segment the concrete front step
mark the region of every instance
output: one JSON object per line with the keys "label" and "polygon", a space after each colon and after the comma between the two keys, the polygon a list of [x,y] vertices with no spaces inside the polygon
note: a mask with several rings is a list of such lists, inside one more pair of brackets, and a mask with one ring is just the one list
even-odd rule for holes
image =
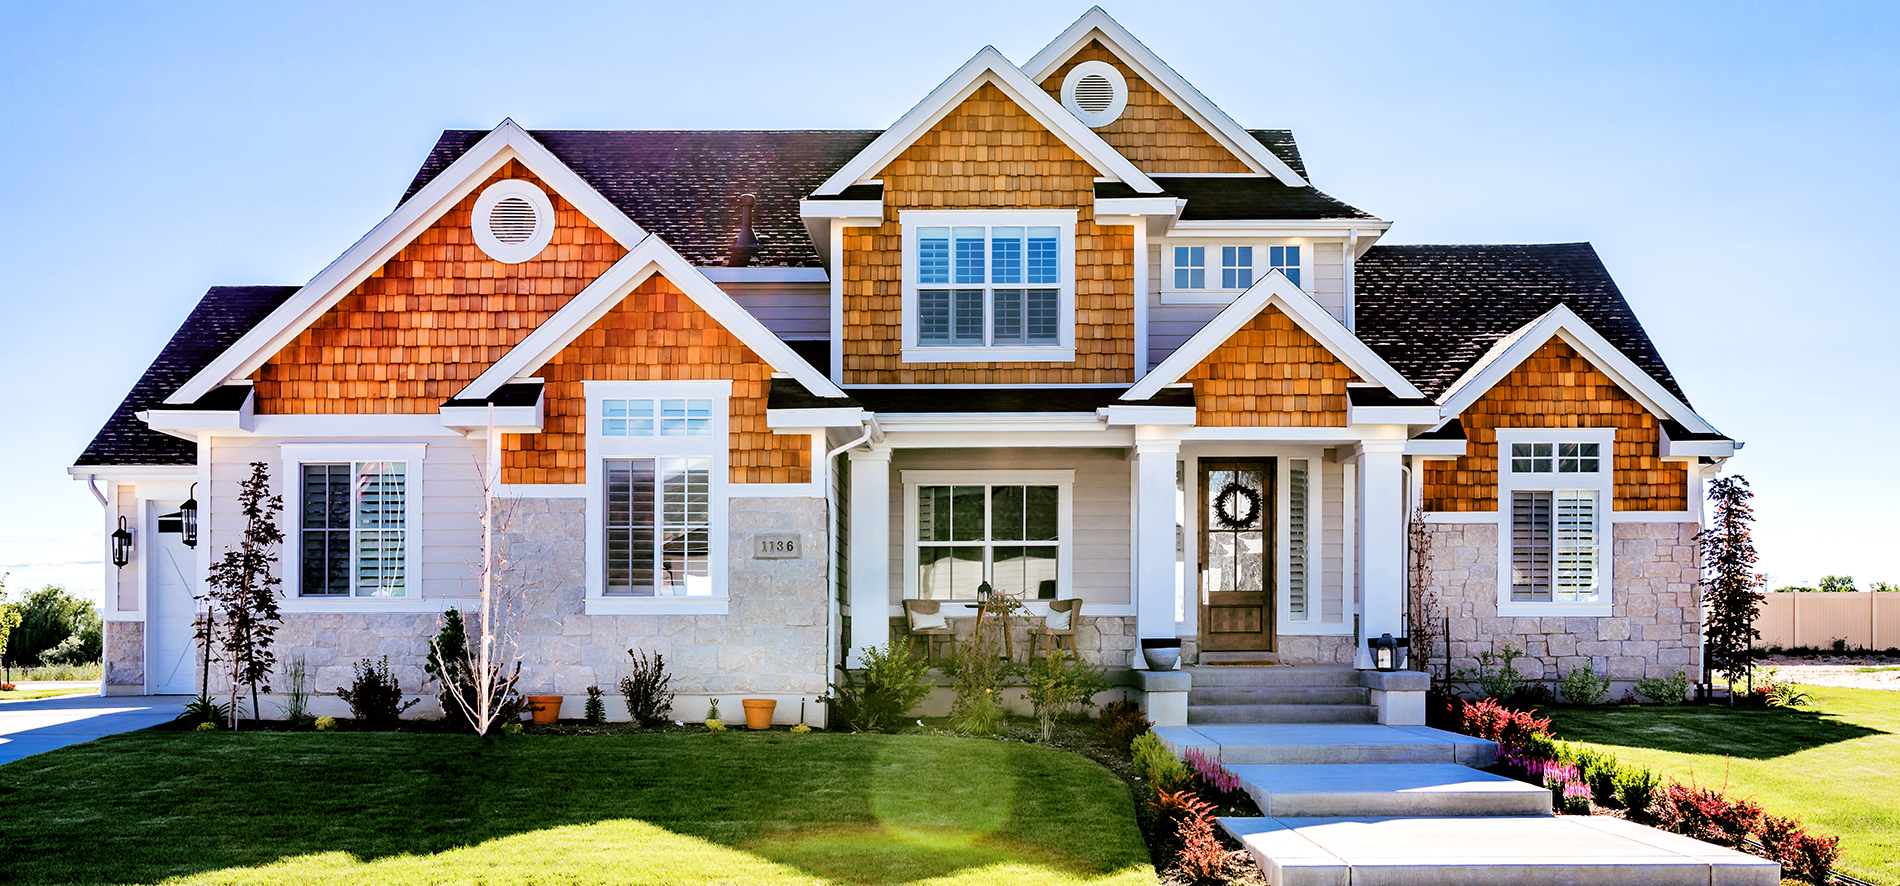
{"label": "concrete front step", "polygon": [[1330,686],[1219,686],[1208,688],[1191,688],[1188,695],[1188,704],[1193,705],[1306,704],[1365,705],[1369,703],[1369,690],[1363,687]]}
{"label": "concrete front step", "polygon": [[1780,867],[1771,861],[1606,816],[1537,816],[1533,817],[1439,818],[1221,818],[1220,825],[1252,853],[1269,882],[1278,886],[1688,886],[1778,886]]}
{"label": "concrete front step", "polygon": [[1377,723],[1376,709],[1366,704],[1244,704],[1196,705],[1189,703],[1187,721],[1190,725],[1205,724],[1258,724]]}
{"label": "concrete front step", "polygon": [[1416,816],[1550,815],[1552,794],[1547,789],[1453,763],[1432,764],[1235,765],[1230,767],[1262,812],[1269,817]]}
{"label": "concrete front step", "polygon": [[1222,687],[1363,687],[1359,671],[1348,666],[1196,666],[1184,669],[1192,675],[1192,685],[1196,688]]}
{"label": "concrete front step", "polygon": [[1179,757],[1193,747],[1229,766],[1252,764],[1454,763],[1481,768],[1494,764],[1498,750],[1495,742],[1421,726],[1396,727],[1368,724],[1203,724],[1199,725],[1154,728],[1155,735]]}

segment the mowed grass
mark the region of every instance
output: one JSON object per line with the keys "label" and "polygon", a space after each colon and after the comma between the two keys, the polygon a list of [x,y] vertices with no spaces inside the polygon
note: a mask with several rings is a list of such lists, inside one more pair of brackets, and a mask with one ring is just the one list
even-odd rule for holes
{"label": "mowed grass", "polygon": [[1624,762],[1648,766],[1675,780],[1725,788],[1731,796],[1751,797],[1771,814],[1796,817],[1812,830],[1842,837],[1841,871],[1872,882],[1900,886],[1900,692],[1804,686],[1813,698],[1813,706],[1788,710],[1740,710],[1717,706],[1567,709],[1549,711],[1559,738],[1606,748]]}
{"label": "mowed grass", "polygon": [[1084,757],[1025,744],[928,736],[673,733],[612,736],[519,736],[492,743],[460,735],[344,733],[142,733],[109,737],[0,766],[0,883],[402,884],[730,883],[761,884],[1151,884],[1155,878],[1125,783]]}
{"label": "mowed grass", "polygon": [[86,694],[98,694],[98,686],[62,687],[38,687],[31,684],[17,684],[18,688],[8,691],[0,691],[0,702],[19,701],[62,696]]}

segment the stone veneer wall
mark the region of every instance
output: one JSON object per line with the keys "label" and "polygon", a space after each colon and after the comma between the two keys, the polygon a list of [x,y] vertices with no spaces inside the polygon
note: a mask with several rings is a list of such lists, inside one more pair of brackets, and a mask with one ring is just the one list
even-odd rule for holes
{"label": "stone veneer wall", "polygon": [[1331,635],[1325,636],[1280,634],[1275,640],[1279,660],[1288,664],[1353,664],[1355,660],[1355,637]]}
{"label": "stone veneer wall", "polygon": [[[828,597],[824,499],[816,498],[728,499],[728,615],[584,615],[586,518],[584,499],[509,498],[508,531],[497,542],[498,554],[510,563],[503,580],[532,589],[520,636],[523,693],[564,695],[563,717],[579,717],[588,685],[598,685],[612,697],[607,704],[609,719],[627,719],[616,687],[631,661],[628,648],[664,655],[676,694],[675,718],[703,719],[710,698],[723,700],[722,716],[732,721],[741,717],[740,696],[778,698],[775,722],[797,723],[800,698],[815,698],[826,693]],[[353,680],[352,663],[388,655],[390,670],[408,696],[423,699],[408,716],[440,716],[434,685],[425,685],[424,663],[441,618],[435,613],[342,612],[286,615],[275,644],[280,664],[302,655],[312,670],[316,714],[348,715],[334,691]],[[799,532],[805,557],[794,560],[753,560],[748,557],[758,532]],[[810,703],[806,715],[813,726],[822,724],[823,706]],[[477,605],[473,598],[453,601],[466,610]]]}
{"label": "stone veneer wall", "polygon": [[1476,673],[1481,651],[1500,652],[1507,643],[1526,651],[1515,665],[1527,678],[1553,684],[1576,667],[1587,665],[1614,678],[1613,694],[1619,695],[1639,677],[1668,677],[1681,669],[1693,680],[1699,679],[1701,664],[1698,555],[1694,537],[1700,527],[1694,523],[1614,523],[1613,532],[1612,615],[1603,617],[1498,617],[1498,526],[1490,523],[1438,523],[1431,526],[1430,582],[1450,620],[1450,667]]}
{"label": "stone veneer wall", "polygon": [[[104,686],[106,695],[139,694],[144,693],[143,646],[145,622],[108,621],[103,624]],[[115,691],[114,687],[123,687]]]}

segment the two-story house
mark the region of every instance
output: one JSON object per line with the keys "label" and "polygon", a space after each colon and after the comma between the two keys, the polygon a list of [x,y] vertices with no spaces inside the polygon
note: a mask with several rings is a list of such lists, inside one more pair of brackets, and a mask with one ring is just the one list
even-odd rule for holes
{"label": "two-story house", "polygon": [[443,609],[467,606],[476,589],[486,476],[498,503],[505,576],[525,597],[523,688],[570,696],[617,681],[633,647],[666,655],[688,716],[716,696],[778,697],[781,721],[826,689],[835,666],[908,631],[903,600],[931,600],[966,629],[981,585],[1021,596],[1038,619],[1054,600],[1079,600],[1075,644],[1093,662],[1130,666],[1140,638],[1181,638],[1188,661],[1220,651],[1300,663],[1367,663],[1367,639],[1407,633],[1414,515],[1433,549],[1424,575],[1440,603],[1455,667],[1507,642],[1527,649],[1546,678],[1586,663],[1623,681],[1700,667],[1696,550],[1703,484],[1738,447],[1697,415],[1590,245],[1380,246],[1392,223],[1316,189],[1290,131],[1243,128],[1098,8],[1020,66],[985,47],[890,127],[876,131],[527,131],[514,124],[444,133],[393,212],[305,286],[214,287],[70,470],[100,495],[108,530],[130,534],[124,566],[107,565],[106,682],[111,693],[197,692],[191,621],[208,563],[238,538],[237,484],[263,461],[284,504],[282,657],[305,656],[323,689],[348,683],[350,662],[385,655],[412,693]]}

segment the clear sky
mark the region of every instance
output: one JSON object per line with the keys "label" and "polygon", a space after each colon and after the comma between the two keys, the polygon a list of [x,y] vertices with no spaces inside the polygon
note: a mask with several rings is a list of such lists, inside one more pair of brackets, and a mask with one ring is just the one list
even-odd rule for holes
{"label": "clear sky", "polygon": [[[1896,286],[1890,270],[1900,178],[1900,5],[1872,3],[1171,3],[1107,4],[1108,11],[1244,126],[1294,129],[1318,187],[1394,223],[1385,243],[1593,242],[1700,413],[1748,446],[1733,465],[1756,489],[1763,567],[1779,585],[1836,573],[1900,583],[1900,478],[1882,448],[1900,436],[1894,389]],[[532,128],[882,128],[899,117],[986,43],[1022,63],[1087,9],[1087,2],[965,0],[954,9],[887,3],[569,3],[553,4],[14,3],[0,10],[0,166],[8,170],[0,232],[0,566],[13,590],[55,581],[97,596],[102,582],[102,518],[93,497],[64,472],[208,286],[304,283],[388,213],[443,128],[490,128],[506,116]]]}

